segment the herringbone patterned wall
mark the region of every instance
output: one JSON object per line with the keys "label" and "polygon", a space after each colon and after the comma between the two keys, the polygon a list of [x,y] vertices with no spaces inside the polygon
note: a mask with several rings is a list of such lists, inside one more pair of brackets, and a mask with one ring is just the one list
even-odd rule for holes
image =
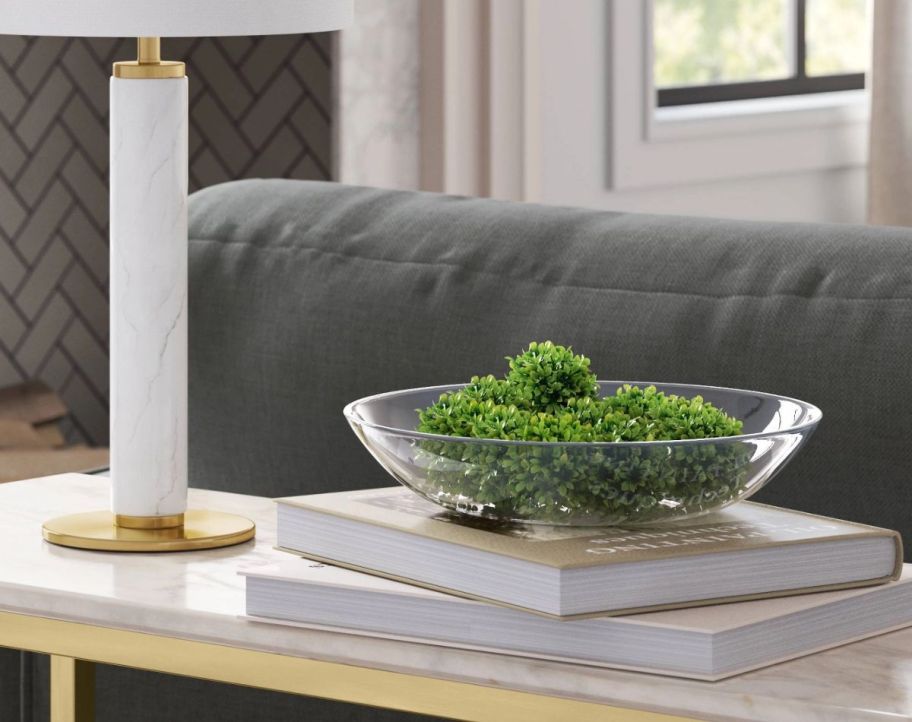
{"label": "herringbone patterned wall", "polygon": [[[0,386],[39,377],[59,391],[72,410],[71,438],[102,444],[107,442],[108,358],[107,260],[108,78],[113,60],[135,58],[135,41],[0,37]],[[260,38],[165,40],[163,55],[188,61],[191,112],[190,189],[244,177],[284,177],[329,179],[331,159],[331,59],[329,34]]]}

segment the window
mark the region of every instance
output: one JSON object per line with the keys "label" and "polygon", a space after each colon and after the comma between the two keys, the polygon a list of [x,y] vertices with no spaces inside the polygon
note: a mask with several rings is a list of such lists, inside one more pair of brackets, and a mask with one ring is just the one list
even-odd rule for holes
{"label": "window", "polygon": [[659,107],[825,92],[862,89],[869,56],[868,0],[653,0],[654,81]]}

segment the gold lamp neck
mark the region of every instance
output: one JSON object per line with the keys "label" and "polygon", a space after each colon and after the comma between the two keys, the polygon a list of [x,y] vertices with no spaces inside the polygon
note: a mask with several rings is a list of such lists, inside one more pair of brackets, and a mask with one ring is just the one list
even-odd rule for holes
{"label": "gold lamp neck", "polygon": [[161,64],[161,45],[159,37],[139,37],[137,40],[137,61],[140,65],[151,64]]}
{"label": "gold lamp neck", "polygon": [[178,61],[162,61],[161,56],[160,37],[138,37],[137,42],[137,59],[133,61],[123,61],[115,62],[113,68],[113,77],[128,79],[158,79],[181,78],[186,76],[185,63]]}

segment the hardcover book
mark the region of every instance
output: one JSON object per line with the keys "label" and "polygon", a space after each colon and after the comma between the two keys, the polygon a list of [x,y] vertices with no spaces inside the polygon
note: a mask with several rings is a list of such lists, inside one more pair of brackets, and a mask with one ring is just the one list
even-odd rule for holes
{"label": "hardcover book", "polygon": [[628,528],[591,528],[496,524],[454,515],[400,487],[284,498],[278,501],[278,546],[283,549],[325,562],[451,593],[565,618],[666,609],[879,584],[898,577],[902,563],[901,538],[896,532],[750,502],[741,502],[715,514],[656,527]]}
{"label": "hardcover book", "polygon": [[906,626],[912,625],[912,565],[907,565],[900,581],[872,587],[636,615],[563,621],[475,601],[303,559],[288,559],[285,563],[246,570],[247,616],[259,621],[434,644],[711,680],[719,679]]}

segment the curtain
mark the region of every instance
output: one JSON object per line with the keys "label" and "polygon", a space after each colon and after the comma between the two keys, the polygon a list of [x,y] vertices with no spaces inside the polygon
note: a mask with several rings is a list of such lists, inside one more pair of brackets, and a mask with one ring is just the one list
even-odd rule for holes
{"label": "curtain", "polygon": [[868,219],[870,223],[892,225],[912,225],[912,0],[874,0],[872,72],[870,78],[872,105],[871,110],[868,209]]}

